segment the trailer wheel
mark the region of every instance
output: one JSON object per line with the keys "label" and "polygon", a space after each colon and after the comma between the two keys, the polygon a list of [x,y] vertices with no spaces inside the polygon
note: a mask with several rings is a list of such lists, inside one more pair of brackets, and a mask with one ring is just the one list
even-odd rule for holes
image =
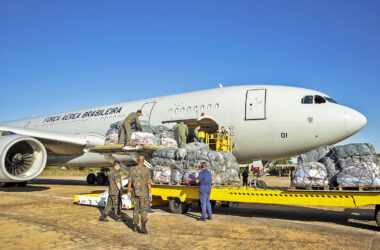
{"label": "trailer wheel", "polygon": [[378,227],[380,227],[380,205],[376,205],[375,212],[375,219]]}
{"label": "trailer wheel", "polygon": [[89,185],[94,185],[96,182],[96,178],[95,174],[91,173],[87,176],[86,180]]}
{"label": "trailer wheel", "polygon": [[190,207],[190,204],[185,203],[181,202],[178,198],[173,198],[175,199],[169,199],[169,208],[172,213],[177,214],[183,214],[187,213]]}

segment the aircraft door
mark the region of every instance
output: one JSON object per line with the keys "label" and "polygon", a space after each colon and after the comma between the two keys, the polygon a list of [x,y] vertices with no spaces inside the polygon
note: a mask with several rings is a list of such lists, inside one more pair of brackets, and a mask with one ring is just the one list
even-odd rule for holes
{"label": "aircraft door", "polygon": [[245,120],[265,120],[266,118],[266,98],[267,90],[265,89],[251,89],[253,90],[248,90],[246,94],[245,111]]}
{"label": "aircraft door", "polygon": [[152,102],[150,102],[144,103],[141,109],[142,111],[142,116],[140,118],[141,123],[149,125],[153,110],[156,104],[156,102],[154,101]]}

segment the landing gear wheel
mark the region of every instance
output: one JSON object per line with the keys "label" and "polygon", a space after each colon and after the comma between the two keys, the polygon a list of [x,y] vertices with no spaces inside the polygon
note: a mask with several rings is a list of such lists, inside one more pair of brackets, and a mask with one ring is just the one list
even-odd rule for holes
{"label": "landing gear wheel", "polygon": [[94,185],[97,181],[96,175],[92,173],[91,173],[87,176],[86,180],[89,185]]}
{"label": "landing gear wheel", "polygon": [[104,174],[106,173],[100,172],[99,172],[96,177],[96,181],[98,185],[107,185],[108,179],[106,175]]}
{"label": "landing gear wheel", "polygon": [[380,227],[380,205],[376,205],[375,212],[375,219],[378,227]]}
{"label": "landing gear wheel", "polygon": [[178,198],[174,198],[176,199],[169,199],[169,208],[172,213],[177,214],[184,214],[188,212],[190,207],[190,204],[181,202]]}

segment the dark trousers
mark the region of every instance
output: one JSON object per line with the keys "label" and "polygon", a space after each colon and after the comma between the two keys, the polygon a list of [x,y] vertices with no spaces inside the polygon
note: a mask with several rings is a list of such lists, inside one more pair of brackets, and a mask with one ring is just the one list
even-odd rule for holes
{"label": "dark trousers", "polygon": [[204,219],[208,218],[212,218],[212,212],[210,199],[210,195],[211,191],[210,190],[206,191],[200,190],[200,194],[201,212],[201,218]]}
{"label": "dark trousers", "polygon": [[248,186],[248,177],[243,177],[243,186]]}

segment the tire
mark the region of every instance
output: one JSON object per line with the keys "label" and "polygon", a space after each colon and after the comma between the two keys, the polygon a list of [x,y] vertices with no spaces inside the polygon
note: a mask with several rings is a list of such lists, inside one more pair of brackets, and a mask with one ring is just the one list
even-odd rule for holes
{"label": "tire", "polygon": [[91,173],[87,176],[86,180],[89,185],[93,185],[96,184],[97,180],[96,175],[92,173]]}
{"label": "tire", "polygon": [[177,198],[173,199],[169,199],[169,208],[170,212],[174,213],[175,214],[184,214],[188,212],[190,207],[190,204],[184,203],[182,202]]}
{"label": "tire", "polygon": [[101,173],[98,173],[96,177],[96,181],[98,185],[106,185],[107,183],[107,177],[104,173],[100,172]]}

